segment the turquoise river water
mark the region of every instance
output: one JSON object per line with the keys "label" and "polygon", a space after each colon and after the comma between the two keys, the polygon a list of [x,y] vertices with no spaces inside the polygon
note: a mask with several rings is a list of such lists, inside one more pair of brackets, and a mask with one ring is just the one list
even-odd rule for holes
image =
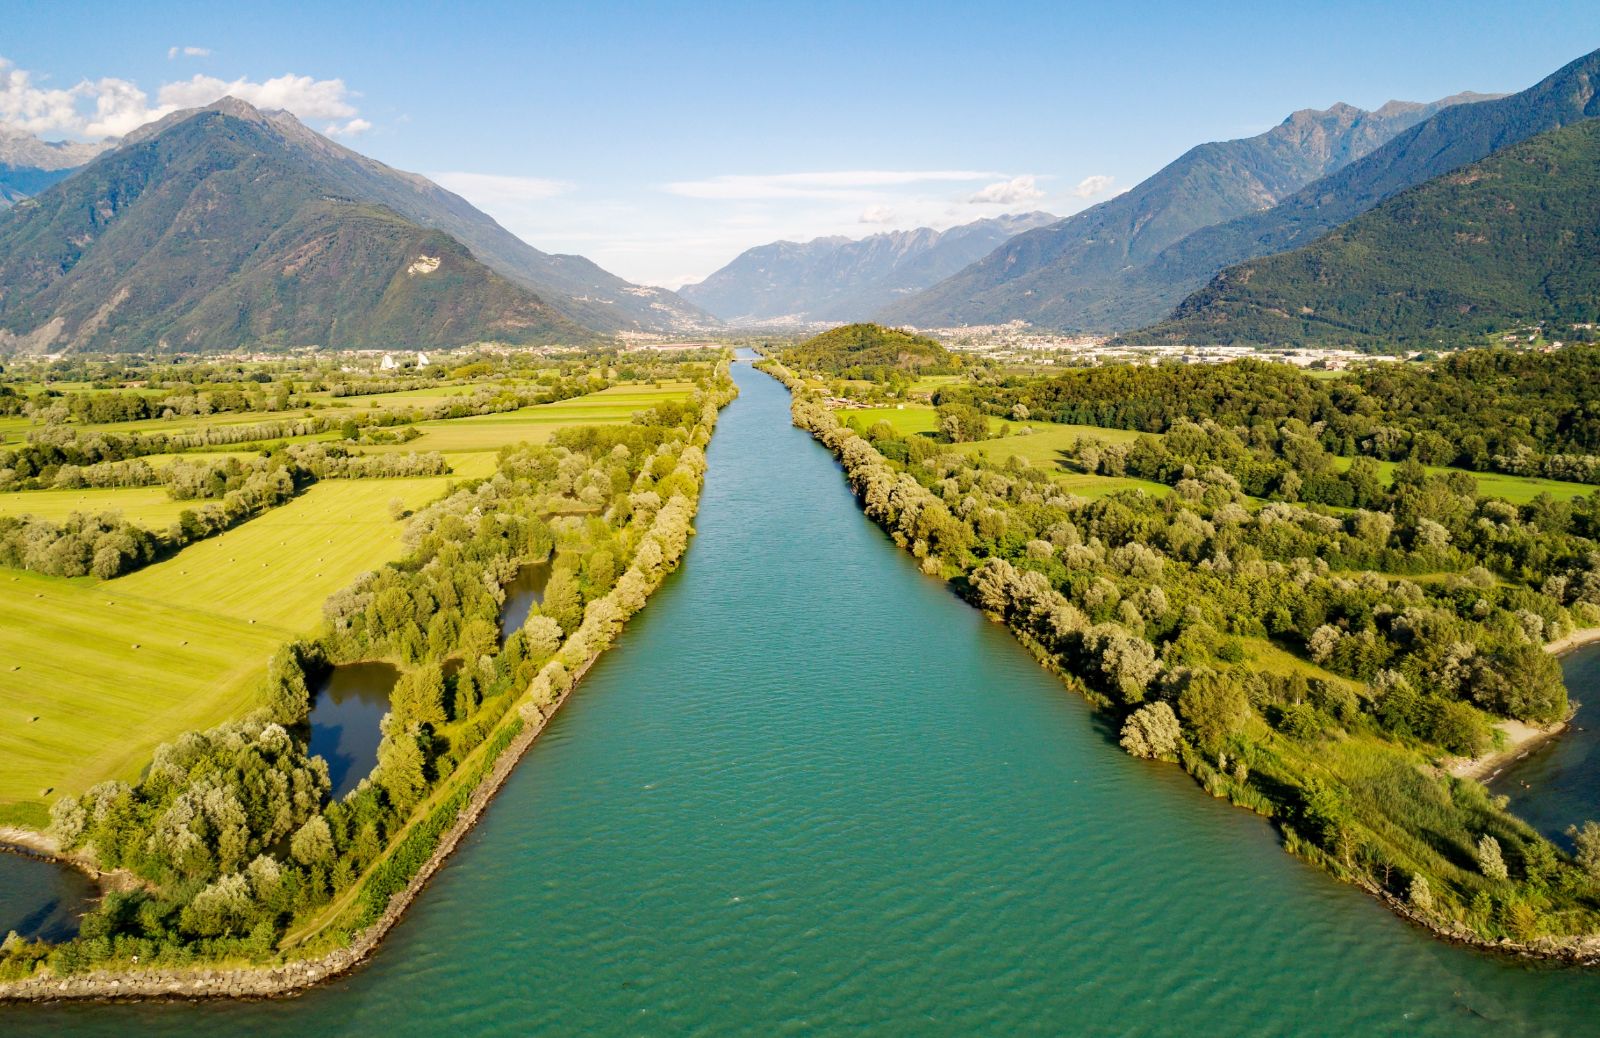
{"label": "turquoise river water", "polygon": [[788,394],[768,377],[740,364],[741,398],[729,407],[714,440],[697,534],[684,565],[586,679],[456,855],[364,969],[293,1000],[250,1003],[0,1007],[0,1035],[21,1036],[239,1034],[312,1038],[324,1035],[734,1034],[1567,1035],[1600,1032],[1600,973],[1515,963],[1439,943],[1282,851],[1266,822],[1208,797],[1175,768],[1131,760],[1083,705],[1008,636],[927,577],[858,511],[830,455],[788,424]]}

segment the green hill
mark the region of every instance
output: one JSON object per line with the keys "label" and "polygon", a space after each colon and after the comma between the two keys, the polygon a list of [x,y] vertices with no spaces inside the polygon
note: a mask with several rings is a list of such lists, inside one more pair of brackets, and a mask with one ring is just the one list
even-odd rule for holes
{"label": "green hill", "polygon": [[935,340],[900,330],[873,324],[852,324],[829,330],[783,352],[782,359],[786,365],[802,369],[849,377],[879,377],[892,370],[932,373],[952,369],[955,363],[951,354]]}
{"label": "green hill", "polygon": [[1397,195],[1305,248],[1230,267],[1185,301],[1170,319],[1126,338],[1133,340],[1281,344],[1352,344],[1373,349],[1480,341],[1489,332],[1532,321],[1595,322],[1600,313],[1600,120],[1588,120],[1546,133]]}
{"label": "green hill", "polygon": [[227,101],[150,128],[72,176],[0,215],[0,347],[36,352],[73,351],[216,350],[259,345],[391,346],[448,347],[486,339],[518,343],[583,342],[593,337],[535,295],[488,269],[450,235],[407,221],[390,209],[353,199],[325,176],[259,112],[238,102]]}

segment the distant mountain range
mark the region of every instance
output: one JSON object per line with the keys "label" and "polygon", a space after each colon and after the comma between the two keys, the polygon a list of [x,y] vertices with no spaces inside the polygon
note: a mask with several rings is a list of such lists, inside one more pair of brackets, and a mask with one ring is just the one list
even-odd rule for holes
{"label": "distant mountain range", "polygon": [[0,210],[35,194],[63,179],[104,151],[115,146],[115,141],[90,142],[46,142],[28,134],[0,126]]}
{"label": "distant mountain range", "polygon": [[1311,245],[1228,268],[1181,305],[1171,319],[1127,338],[1136,341],[1193,341],[1287,345],[1341,344],[1414,347],[1442,342],[1453,345],[1529,321],[1596,322],[1600,311],[1600,119],[1588,119],[1534,137],[1389,198]]}
{"label": "distant mountain range", "polygon": [[1273,209],[1199,231],[1165,251],[1151,263],[1119,280],[1117,288],[1129,302],[1130,324],[1144,324],[1158,319],[1228,265],[1302,246],[1404,190],[1488,156],[1548,130],[1600,115],[1600,50],[1567,65],[1525,91],[1494,100],[1448,108],[1413,127],[1363,159],[1308,186]]}
{"label": "distant mountain range", "polygon": [[68,178],[0,214],[0,346],[27,351],[219,350],[247,346],[451,346],[489,339],[518,343],[582,342],[594,337],[531,290],[491,270],[451,235],[409,218],[384,202],[409,188],[417,201],[431,198],[425,182],[349,155],[284,114],[266,115],[241,102],[227,99],[207,108],[178,113],[142,129]]}
{"label": "distant mountain range", "polygon": [[819,238],[803,243],[780,241],[749,249],[703,281],[680,289],[680,295],[720,318],[739,324],[785,321],[813,322],[858,320],[947,277],[1019,233],[1057,222],[1049,213],[1033,212],[982,219],[940,232],[929,228],[882,233],[857,240],[841,236]]}
{"label": "distant mountain range", "polygon": [[1342,103],[1324,111],[1302,110],[1258,137],[1198,145],[1126,193],[1049,226],[1022,234],[953,276],[880,312],[880,320],[926,326],[997,323],[1019,319],[1047,327],[1087,332],[1123,328],[1162,317],[1187,290],[1168,289],[1168,297],[1131,296],[1126,284],[1131,273],[1160,260],[1164,251],[1202,229],[1275,206],[1319,178],[1348,166],[1437,112],[1490,95],[1460,94],[1427,104],[1392,101],[1371,113]]}

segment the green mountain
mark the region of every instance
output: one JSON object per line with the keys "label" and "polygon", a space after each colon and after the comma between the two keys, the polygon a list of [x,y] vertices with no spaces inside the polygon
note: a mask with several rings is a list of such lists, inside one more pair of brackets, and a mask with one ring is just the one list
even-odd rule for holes
{"label": "green mountain", "polygon": [[885,377],[888,371],[926,371],[950,369],[955,365],[952,355],[937,341],[899,329],[888,328],[875,324],[854,324],[831,329],[783,351],[781,358],[786,365],[801,369],[851,377]]}
{"label": "green mountain", "polygon": [[1192,341],[1289,345],[1346,344],[1376,348],[1480,340],[1488,332],[1533,321],[1594,323],[1600,313],[1600,118],[1547,132],[1390,198],[1309,246],[1227,268],[1180,306],[1169,320],[1124,338],[1129,341]]}
{"label": "green mountain", "polygon": [[[549,254],[529,246],[465,200],[421,175],[398,170],[347,148],[307,128],[288,112],[261,112],[242,102],[227,98],[214,107],[255,123],[263,136],[276,139],[278,147],[295,153],[298,162],[340,197],[385,206],[413,223],[445,232],[468,247],[475,257],[497,273],[528,288],[571,320],[586,327],[609,333],[625,330],[680,331],[715,326],[716,319],[666,289],[630,284],[581,256]],[[127,140],[138,141],[194,114],[182,111],[132,133]]]}
{"label": "green mountain", "polygon": [[489,270],[455,239],[366,200],[351,198],[262,114],[232,99],[147,128],[67,179],[0,214],[0,347],[31,351],[215,350],[257,345],[450,346],[485,340],[525,343],[580,342],[593,337],[528,290]]}
{"label": "green mountain", "polygon": [[1347,168],[1310,185],[1273,209],[1196,232],[1162,252],[1154,261],[1119,278],[1114,288],[1121,301],[1109,312],[1115,319],[1107,328],[1137,327],[1163,318],[1190,293],[1203,287],[1215,274],[1229,265],[1303,246],[1399,192],[1476,161],[1546,131],[1600,115],[1600,50],[1574,61],[1525,91],[1495,100],[1445,109]]}
{"label": "green mountain", "polygon": [[1251,138],[1198,145],[1129,191],[1057,223],[1018,235],[979,261],[925,291],[880,311],[883,320],[931,326],[995,323],[1021,318],[1041,325],[1080,329],[1104,328],[1117,301],[1106,292],[1128,269],[1146,264],[1167,247],[1199,229],[1273,206],[1309,183],[1368,154],[1399,133],[1450,105],[1482,99],[1483,95],[1463,94],[1426,104],[1392,101],[1371,113],[1340,103],[1325,111],[1303,110],[1267,132]]}

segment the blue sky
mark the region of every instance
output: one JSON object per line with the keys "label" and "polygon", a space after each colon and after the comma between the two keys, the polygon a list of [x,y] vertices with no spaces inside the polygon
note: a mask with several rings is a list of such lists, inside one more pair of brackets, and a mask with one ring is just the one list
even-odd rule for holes
{"label": "blue sky", "polygon": [[743,248],[767,241],[952,223],[1036,207],[1065,215],[1132,185],[1196,143],[1260,133],[1296,108],[1434,98],[1462,90],[1517,91],[1600,44],[1600,3],[1049,3],[441,4],[17,3],[0,1],[0,119],[55,138],[115,131],[170,104],[198,104],[221,87],[294,110],[310,124],[385,162],[440,178],[540,249],[582,253],[629,279],[672,286],[707,275]]}

